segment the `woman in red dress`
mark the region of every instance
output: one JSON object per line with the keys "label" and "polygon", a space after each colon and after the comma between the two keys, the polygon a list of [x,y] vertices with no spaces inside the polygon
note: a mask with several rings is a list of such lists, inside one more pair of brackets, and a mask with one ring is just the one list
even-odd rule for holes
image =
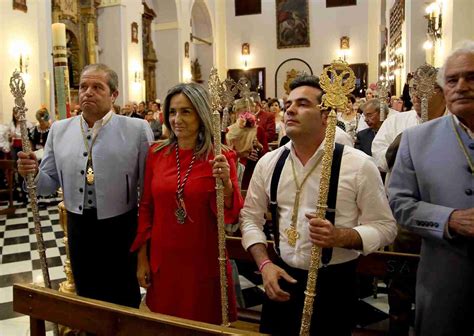
{"label": "woman in red dress", "polygon": [[[138,232],[131,250],[138,250],[138,263],[137,276],[141,286],[147,288],[146,303],[151,311],[214,324],[221,324],[220,281],[219,276],[215,178],[222,178],[224,189],[225,224],[238,222],[238,215],[243,203],[238,186],[236,174],[235,155],[233,151],[224,151],[223,155],[214,157],[213,153],[211,112],[207,92],[198,84],[180,84],[169,90],[164,103],[164,123],[170,131],[169,139],[150,147],[146,165],[143,195],[140,202]],[[227,260],[227,272],[230,321],[236,320],[236,305],[230,265]]]}

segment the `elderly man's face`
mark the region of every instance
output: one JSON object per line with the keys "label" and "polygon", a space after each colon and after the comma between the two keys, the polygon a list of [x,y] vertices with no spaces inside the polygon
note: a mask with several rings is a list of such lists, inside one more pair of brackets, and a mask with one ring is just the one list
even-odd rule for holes
{"label": "elderly man's face", "polygon": [[463,54],[455,56],[448,60],[446,64],[444,94],[449,111],[461,118],[465,118],[474,114],[474,54],[470,53],[471,54]]}
{"label": "elderly man's face", "polygon": [[368,106],[363,113],[365,121],[370,128],[373,129],[377,130],[379,129],[381,124],[380,117],[380,113],[372,106]]}

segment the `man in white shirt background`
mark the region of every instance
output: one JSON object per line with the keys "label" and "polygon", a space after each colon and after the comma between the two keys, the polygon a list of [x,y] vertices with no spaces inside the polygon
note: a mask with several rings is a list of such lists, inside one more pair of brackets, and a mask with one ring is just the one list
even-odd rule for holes
{"label": "man in white shirt background", "polygon": [[[372,154],[380,171],[385,172],[389,172],[390,168],[387,162],[386,154],[389,147],[405,129],[421,124],[421,98],[412,94],[413,110],[401,113],[396,113],[390,116],[385,120],[374,138],[372,145]],[[438,85],[435,85],[434,92],[428,102],[428,119],[431,120],[440,117],[446,113],[446,104],[442,90]],[[386,185],[388,182],[388,175],[386,178]],[[399,137],[397,141],[399,143]]]}
{"label": "man in white shirt background", "polygon": [[[368,254],[392,242],[396,234],[395,222],[389,207],[379,172],[371,159],[361,152],[347,146],[343,147],[335,207],[335,225],[327,220],[316,219],[314,215],[319,189],[327,115],[319,109],[322,93],[317,77],[305,75],[294,80],[290,86],[291,91],[286,103],[285,128],[291,142],[261,157],[257,165],[248,190],[244,207],[241,213],[241,228],[244,248],[251,253],[262,274],[265,291],[268,297],[263,304],[260,332],[287,335],[299,332],[312,244],[325,248],[334,248],[328,266],[319,269],[316,298],[310,333],[321,335],[350,335],[355,304],[357,299],[355,271],[358,257],[361,253]],[[275,264],[269,260],[266,248],[266,238],[263,232],[264,218],[270,198],[270,186],[274,169],[281,154],[289,149],[289,156],[284,162],[277,190],[277,213],[279,228],[275,233],[281,257]]]}

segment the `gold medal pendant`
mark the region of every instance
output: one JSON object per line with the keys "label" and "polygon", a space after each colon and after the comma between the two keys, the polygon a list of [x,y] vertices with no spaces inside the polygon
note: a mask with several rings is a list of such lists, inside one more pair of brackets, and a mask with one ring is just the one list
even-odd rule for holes
{"label": "gold medal pendant", "polygon": [[297,239],[299,239],[300,235],[293,226],[288,227],[290,228],[285,229],[285,233],[287,234],[288,239],[288,243],[291,247],[295,247]]}
{"label": "gold medal pendant", "polygon": [[178,224],[184,224],[187,216],[187,213],[185,208],[183,199],[178,199],[177,202],[177,208],[175,211],[175,215],[177,219]]}
{"label": "gold medal pendant", "polygon": [[94,183],[94,172],[92,167],[90,165],[87,169],[86,176],[86,180],[88,185],[93,185]]}

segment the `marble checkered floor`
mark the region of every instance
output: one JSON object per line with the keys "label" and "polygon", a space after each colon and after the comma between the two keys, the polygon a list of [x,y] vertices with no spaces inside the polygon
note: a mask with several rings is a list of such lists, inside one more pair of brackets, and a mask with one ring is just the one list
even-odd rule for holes
{"label": "marble checkered floor", "polygon": [[[14,283],[35,283],[42,284],[43,282],[38,253],[32,213],[29,205],[16,204],[17,209],[13,215],[0,215],[0,336],[18,336],[29,335],[29,317],[13,312],[12,287]],[[66,279],[62,265],[66,254],[62,240],[63,232],[59,224],[59,212],[57,207],[58,199],[40,200],[40,216],[45,244],[51,282],[53,288],[58,288],[59,284]],[[52,331],[48,331],[47,335],[52,335]]]}

